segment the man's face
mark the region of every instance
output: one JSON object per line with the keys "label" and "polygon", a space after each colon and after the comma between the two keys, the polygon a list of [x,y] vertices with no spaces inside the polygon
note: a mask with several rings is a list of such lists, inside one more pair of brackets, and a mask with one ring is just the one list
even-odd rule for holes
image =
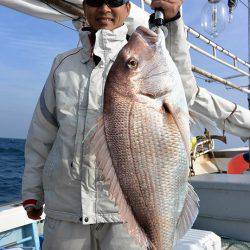
{"label": "man's face", "polygon": [[122,6],[118,7],[111,8],[104,3],[101,7],[92,7],[88,5],[84,2],[83,8],[88,22],[93,29],[97,31],[97,30],[102,29],[112,30],[121,26],[122,26],[125,20],[129,14],[131,5],[130,4],[130,3],[123,4]]}

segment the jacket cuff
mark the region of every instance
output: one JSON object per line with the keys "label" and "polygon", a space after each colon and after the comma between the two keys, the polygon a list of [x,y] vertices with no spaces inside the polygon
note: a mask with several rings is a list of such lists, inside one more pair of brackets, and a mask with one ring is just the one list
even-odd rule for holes
{"label": "jacket cuff", "polygon": [[25,200],[22,204],[25,210],[29,207],[36,207],[37,201],[38,200],[32,199],[28,199],[30,200]]}
{"label": "jacket cuff", "polygon": [[175,14],[177,15],[172,18],[168,19],[164,19],[164,23],[162,24],[166,25],[166,24],[177,20],[182,17],[181,16],[181,15],[179,10],[177,14]]}

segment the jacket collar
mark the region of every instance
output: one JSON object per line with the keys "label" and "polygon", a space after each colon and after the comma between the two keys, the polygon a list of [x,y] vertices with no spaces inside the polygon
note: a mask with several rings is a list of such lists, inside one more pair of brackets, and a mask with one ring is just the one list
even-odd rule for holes
{"label": "jacket collar", "polygon": [[92,57],[93,53],[101,58],[102,61],[107,62],[110,60],[114,61],[118,53],[121,49],[127,42],[126,38],[127,32],[128,30],[126,25],[124,25],[112,31],[107,30],[103,29],[99,30],[95,33],[95,41],[93,46],[93,32],[90,31],[92,30],[85,30],[80,32],[80,39],[83,45],[82,53],[82,58],[81,62],[84,63],[86,62]]}

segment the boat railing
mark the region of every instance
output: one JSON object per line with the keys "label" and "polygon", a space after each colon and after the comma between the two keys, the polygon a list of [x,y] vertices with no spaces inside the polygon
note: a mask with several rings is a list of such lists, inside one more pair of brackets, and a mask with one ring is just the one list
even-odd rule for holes
{"label": "boat railing", "polygon": [[[221,77],[217,75],[200,68],[196,66],[192,66],[192,71],[200,75],[204,76],[209,79],[205,82],[217,82],[229,87],[245,93],[250,95],[250,90],[246,87],[242,87],[228,80],[229,79],[235,78],[243,76],[250,77],[250,64],[246,61],[240,58],[231,52],[203,35],[189,26],[185,26],[185,27],[190,48],[203,55],[231,69],[240,73],[236,75],[231,76],[227,76]],[[193,36],[197,39],[201,41],[210,47],[210,51],[206,51],[198,46],[191,42],[190,43],[189,35]],[[150,5],[152,0],[140,0],[140,7],[145,11],[145,4]],[[222,53],[229,61],[219,58],[217,52]]]}

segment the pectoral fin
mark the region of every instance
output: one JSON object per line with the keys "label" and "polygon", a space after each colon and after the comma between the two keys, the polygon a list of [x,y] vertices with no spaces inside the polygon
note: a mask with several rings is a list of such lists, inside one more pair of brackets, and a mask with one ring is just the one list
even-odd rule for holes
{"label": "pectoral fin", "polygon": [[188,114],[185,114],[180,108],[176,109],[175,109],[170,105],[169,105],[167,101],[164,101],[163,103],[163,107],[166,113],[172,115],[181,135],[182,138],[186,149],[187,157],[190,158],[190,150],[189,146],[190,136],[189,118]]}

